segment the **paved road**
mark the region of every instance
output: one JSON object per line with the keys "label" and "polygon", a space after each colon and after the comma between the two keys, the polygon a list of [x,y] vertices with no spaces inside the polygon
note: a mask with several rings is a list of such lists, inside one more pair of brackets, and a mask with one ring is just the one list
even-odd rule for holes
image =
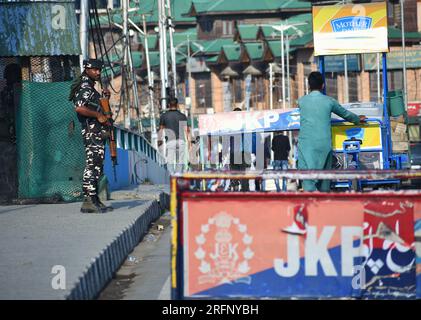
{"label": "paved road", "polygon": [[[168,212],[157,221],[152,225],[148,233],[135,249],[129,255],[125,262],[117,272],[114,278],[102,292],[99,297],[100,300],[170,300],[170,242],[171,236],[170,217]],[[159,230],[158,226],[164,226],[163,231]]]}
{"label": "paved road", "polygon": [[[114,206],[115,211],[105,214],[80,214],[80,203],[0,206],[0,299],[91,299],[97,297],[102,287],[106,284],[125,257],[138,243],[139,238],[147,232],[149,223],[160,216],[168,201],[163,198],[161,205],[157,202],[164,194],[162,190],[167,186],[140,186],[134,190],[116,192],[115,200],[107,202]],[[53,284],[63,284],[65,286],[54,286]]]}

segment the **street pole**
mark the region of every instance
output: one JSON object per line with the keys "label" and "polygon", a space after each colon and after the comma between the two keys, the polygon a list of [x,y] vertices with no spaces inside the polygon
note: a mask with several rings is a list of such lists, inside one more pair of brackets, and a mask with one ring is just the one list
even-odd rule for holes
{"label": "street pole", "polygon": [[191,84],[192,80],[191,73],[191,59],[190,42],[189,35],[187,35],[187,40],[188,60],[188,103],[190,115],[191,125],[191,133],[193,137],[194,129],[194,117],[192,108],[191,97]]}
{"label": "street pole", "polygon": [[123,99],[123,109],[125,112],[125,127],[130,129],[130,119],[129,96],[129,92],[125,89],[127,89],[127,67],[129,62],[128,53],[128,0],[122,0],[123,20],[123,37],[124,47],[123,51],[122,84],[122,89],[124,90]]}
{"label": "street pole", "polygon": [[158,6],[159,28],[159,38],[160,60],[160,67],[161,89],[161,106],[163,111],[167,110],[166,109],[167,101],[166,91],[167,85],[167,72],[166,39],[165,18],[165,14],[163,4],[163,0],[158,0]]}
{"label": "street pole", "polygon": [[281,59],[282,77],[282,95],[283,109],[287,108],[286,107],[285,94],[285,72],[284,53],[284,30],[285,29],[281,28]]}
{"label": "street pole", "polygon": [[149,50],[148,45],[147,32],[145,16],[146,15],[142,14],[143,26],[144,37],[145,49],[146,62],[147,66],[148,86],[148,100],[150,112],[151,130],[151,141],[154,148],[157,149],[157,132],[155,116],[153,86],[154,79],[153,78],[153,73],[150,68]]}
{"label": "street pole", "polygon": [[273,63],[270,63],[269,66],[269,96],[270,102],[269,100],[270,106],[270,110],[274,109],[273,108]]}
{"label": "street pole", "polygon": [[135,108],[136,109],[138,113],[139,129],[139,133],[143,133],[143,128],[141,120],[141,111],[139,106],[139,102],[138,97],[139,99],[138,90],[138,85],[136,75],[133,64],[132,56],[131,54],[130,41],[128,44],[129,67],[130,69],[130,75],[132,79],[132,83],[131,84],[133,88],[133,101]]}
{"label": "street pole", "polygon": [[404,107],[406,111],[407,109],[407,98],[408,100],[407,91],[407,82],[406,61],[406,54],[405,35],[404,14],[404,0],[400,0],[401,14],[401,24],[402,44],[403,64],[403,86],[404,92],[403,96],[404,100]]}
{"label": "street pole", "polygon": [[381,82],[380,75],[380,55],[381,54],[377,53],[377,99],[379,104],[381,101],[381,91],[380,80]]}
{"label": "street pole", "polygon": [[[349,102],[349,97],[348,80],[348,72],[347,59],[347,55],[344,55],[344,102],[347,103]],[[343,0],[342,3],[345,4],[349,1],[347,0]]]}
{"label": "street pole", "polygon": [[[290,89],[289,70],[289,59],[288,55],[289,49],[289,44],[288,35],[286,35],[286,46],[287,58],[286,56],[287,64],[287,73],[288,91],[288,102],[290,108]],[[292,132],[290,129],[288,132],[288,137],[290,145],[290,146],[294,145],[292,143]],[[284,102],[283,108],[285,109],[285,104]],[[285,85],[285,81],[284,81],[283,86]],[[291,159],[291,156],[289,156],[289,159]],[[284,55],[281,56],[284,58]],[[282,71],[283,71],[284,74],[284,68]],[[284,79],[284,77],[282,78]],[[285,92],[285,89],[284,90]]]}
{"label": "street pole", "polygon": [[84,69],[83,64],[83,60],[85,60],[89,57],[88,48],[88,30],[87,26],[88,22],[88,17],[89,7],[88,0],[81,0],[80,7],[80,15],[79,19],[80,23],[80,42],[81,46],[80,65],[81,71],[82,73]]}
{"label": "street pole", "polygon": [[174,97],[177,97],[177,83],[176,62],[176,56],[174,46],[173,37],[174,31],[174,27],[172,24],[171,11],[170,0],[166,0],[168,13],[168,18],[169,36],[170,44],[171,62],[172,72],[173,78],[172,76],[173,83]]}
{"label": "street pole", "polygon": [[291,86],[289,64],[289,38],[287,34],[286,37],[286,52],[287,58],[286,56],[287,72],[287,78],[288,88],[287,93],[288,101],[288,105],[291,109]]}
{"label": "street pole", "polygon": [[[141,111],[139,106],[139,102],[138,85],[136,75],[134,68],[130,44],[130,38],[129,38],[128,43],[128,49],[129,65],[131,81],[131,85],[133,90],[133,102],[138,114],[139,127],[139,131],[140,135],[143,131],[143,128],[141,120]],[[128,23],[130,23],[138,32],[142,33],[141,29],[129,18],[128,19]],[[130,30],[129,32],[129,37],[130,37]]]}
{"label": "street pole", "polygon": [[347,59],[347,55],[344,55],[344,91],[344,101],[345,103],[349,103],[349,94],[348,77],[348,72]]}

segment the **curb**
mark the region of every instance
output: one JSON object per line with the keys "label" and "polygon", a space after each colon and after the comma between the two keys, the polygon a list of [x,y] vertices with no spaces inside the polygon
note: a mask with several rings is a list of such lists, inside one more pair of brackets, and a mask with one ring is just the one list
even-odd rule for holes
{"label": "curb", "polygon": [[112,278],[115,272],[121,265],[129,254],[140,241],[147,232],[150,223],[159,218],[165,210],[169,208],[169,195],[162,192],[159,196],[159,202],[155,200],[149,201],[145,204],[146,208],[144,212],[128,226],[103,249],[96,257],[91,260],[91,264],[87,267],[74,285],[69,294],[65,299],[70,300],[80,300],[95,299]]}

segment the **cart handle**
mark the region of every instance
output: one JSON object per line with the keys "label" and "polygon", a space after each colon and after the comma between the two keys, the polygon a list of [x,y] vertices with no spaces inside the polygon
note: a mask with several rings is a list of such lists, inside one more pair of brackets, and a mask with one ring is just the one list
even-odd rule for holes
{"label": "cart handle", "polygon": [[[382,120],[375,118],[366,118],[365,122],[376,122],[380,124],[380,126],[383,126],[383,124]],[[331,123],[333,124],[340,123],[348,122],[350,121],[339,119],[332,119]]]}

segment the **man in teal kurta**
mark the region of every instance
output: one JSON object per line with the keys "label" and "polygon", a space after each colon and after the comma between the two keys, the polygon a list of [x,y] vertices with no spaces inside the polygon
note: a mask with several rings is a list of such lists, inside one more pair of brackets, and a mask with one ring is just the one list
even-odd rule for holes
{"label": "man in teal kurta", "polygon": [[[348,111],[341,106],[338,101],[328,96],[324,95],[321,91],[324,85],[323,77],[320,72],[311,72],[308,78],[309,85],[311,92],[297,101],[300,109],[300,127],[298,143],[298,169],[303,170],[328,170],[332,169],[332,148],[331,125],[331,114],[332,112],[352,123],[359,124],[365,121],[365,116],[360,116]],[[303,187],[304,191],[315,191],[317,190],[327,192],[330,190],[330,180],[303,180]]]}

